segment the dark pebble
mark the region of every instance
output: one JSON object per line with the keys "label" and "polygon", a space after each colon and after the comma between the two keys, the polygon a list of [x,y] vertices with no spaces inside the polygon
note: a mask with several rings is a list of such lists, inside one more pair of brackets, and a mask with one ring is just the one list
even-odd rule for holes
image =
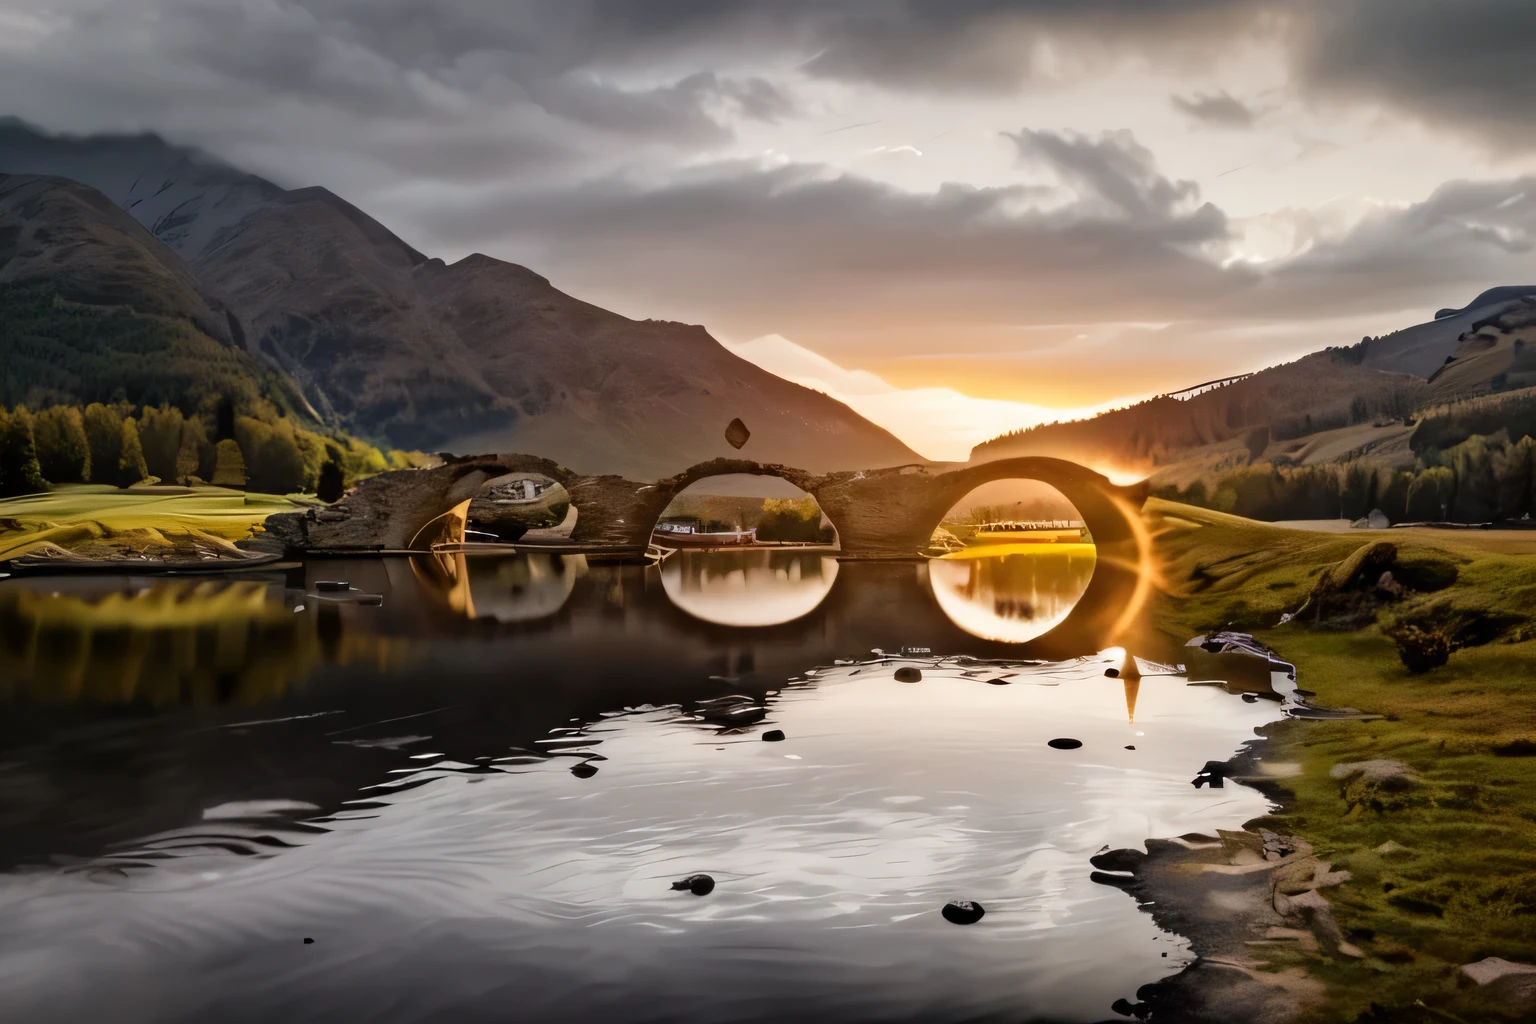
{"label": "dark pebble", "polygon": [[981,920],[985,912],[983,907],[978,903],[970,901],[952,901],[944,906],[942,910],[942,916],[951,923],[963,925],[973,924]]}
{"label": "dark pebble", "polygon": [[315,940],[310,937],[306,937],[302,940],[304,944],[313,944]]}
{"label": "dark pebble", "polygon": [[1126,745],[1124,749],[1133,751],[1137,749],[1135,745]]}
{"label": "dark pebble", "polygon": [[785,737],[784,731],[775,729],[776,730],[769,730],[762,734],[762,740],[770,742],[784,741]]}
{"label": "dark pebble", "polygon": [[708,894],[715,888],[715,880],[707,874],[696,874],[672,883],[671,888],[675,891],[689,891],[697,896],[703,896]]}
{"label": "dark pebble", "polygon": [[993,678],[985,681],[990,685],[999,686],[1010,685],[1010,680],[1006,678]]}
{"label": "dark pebble", "polygon": [[1147,855],[1139,850],[1129,849],[1117,849],[1094,855],[1090,859],[1090,864],[1094,867],[1105,871],[1133,872],[1142,867],[1147,859]]}
{"label": "dark pebble", "polygon": [[1073,738],[1055,738],[1048,741],[1048,745],[1053,748],[1058,749],[1067,750],[1080,748],[1083,745],[1081,741]]}
{"label": "dark pebble", "polygon": [[915,683],[921,681],[922,677],[922,673],[919,669],[912,667],[901,667],[896,669],[894,676],[896,681],[906,683]]}
{"label": "dark pebble", "polygon": [[1111,678],[1119,678],[1120,674],[1120,669],[1112,667],[1106,669],[1104,673],[1105,676]]}
{"label": "dark pebble", "polygon": [[582,762],[571,767],[570,772],[578,778],[589,778],[598,773],[598,767],[586,762]]}
{"label": "dark pebble", "polygon": [[1240,698],[1247,703],[1256,703],[1258,699],[1257,695],[1250,693],[1243,693]]}

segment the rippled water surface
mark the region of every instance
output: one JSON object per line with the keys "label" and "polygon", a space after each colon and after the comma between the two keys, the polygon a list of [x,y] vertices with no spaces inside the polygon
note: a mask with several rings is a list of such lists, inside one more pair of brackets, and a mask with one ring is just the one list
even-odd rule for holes
{"label": "rippled water surface", "polygon": [[[1106,677],[1122,650],[1042,663],[987,623],[1023,621],[996,602],[1010,593],[1058,622],[1091,575],[1061,564],[841,563],[814,552],[675,555],[660,567],[606,566],[554,555],[314,563],[248,581],[8,580],[0,586],[0,1018],[10,1021],[665,1020],[1105,1020],[1110,1003],[1182,967],[1186,950],[1119,890],[1090,882],[1088,858],[1103,847],[1238,824],[1266,809],[1254,790],[1191,786],[1204,761],[1226,759],[1279,709],[1186,681],[1145,660],[1139,682]],[[938,914],[954,898],[983,903],[983,921],[960,928]],[[703,871],[717,882],[706,897],[672,889],[672,882]],[[1046,745],[1059,736],[1083,742],[1071,751]]]}

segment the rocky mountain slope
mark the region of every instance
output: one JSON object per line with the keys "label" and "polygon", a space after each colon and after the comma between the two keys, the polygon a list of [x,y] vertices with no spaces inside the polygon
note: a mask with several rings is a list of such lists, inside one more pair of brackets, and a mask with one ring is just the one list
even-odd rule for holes
{"label": "rocky mountain slope", "polygon": [[200,289],[232,313],[242,347],[283,372],[327,423],[398,446],[459,452],[527,450],[585,471],[656,477],[716,456],[735,454],[722,435],[731,419],[741,417],[753,434],[741,455],[822,472],[921,461],[907,446],[833,399],[773,376],[722,348],[702,327],[661,321],[634,321],[568,296],[526,268],[477,254],[451,265],[425,257],[366,214],[323,188],[287,190],[151,136],[76,138],[51,136],[13,121],[0,125],[0,169],[64,174],[97,188],[186,260]]}
{"label": "rocky mountain slope", "polygon": [[70,403],[127,399],[137,404],[174,401],[193,407],[223,395],[251,400],[263,391],[264,367],[237,347],[238,326],[219,304],[206,298],[189,267],[178,256],[99,192],[66,179],[32,175],[0,175],[0,401],[0,405]]}

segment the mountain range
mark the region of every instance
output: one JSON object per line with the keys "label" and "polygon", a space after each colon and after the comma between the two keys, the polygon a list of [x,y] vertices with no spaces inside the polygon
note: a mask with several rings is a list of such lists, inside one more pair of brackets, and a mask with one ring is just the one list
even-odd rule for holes
{"label": "mountain range", "polygon": [[[624,317],[565,294],[528,268],[476,253],[452,264],[426,256],[343,198],[321,187],[286,188],[154,135],[61,137],[8,118],[0,123],[0,346],[14,349],[0,373],[0,403],[103,400],[108,384],[131,401],[178,400],[177,388],[257,390],[298,415],[396,447],[456,452],[523,451],[544,455],[583,471],[653,478],[735,451],[723,437],[726,425],[740,417],[752,434],[741,455],[821,472],[923,461],[896,438],[828,396],[783,380],[732,354],[700,326]],[[172,360],[203,372],[179,376],[161,367]],[[160,355],[132,366],[139,343]]]}

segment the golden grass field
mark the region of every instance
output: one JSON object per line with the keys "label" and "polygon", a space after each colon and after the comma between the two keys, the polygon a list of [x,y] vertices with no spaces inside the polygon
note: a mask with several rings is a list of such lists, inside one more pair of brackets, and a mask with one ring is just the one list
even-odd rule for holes
{"label": "golden grass field", "polygon": [[251,536],[269,514],[306,506],[312,499],[250,493],[210,486],[188,487],[156,485],[121,489],[104,485],[62,485],[47,493],[0,500],[0,561],[30,555],[68,553],[82,558],[168,547],[184,551],[233,553],[232,542]]}

